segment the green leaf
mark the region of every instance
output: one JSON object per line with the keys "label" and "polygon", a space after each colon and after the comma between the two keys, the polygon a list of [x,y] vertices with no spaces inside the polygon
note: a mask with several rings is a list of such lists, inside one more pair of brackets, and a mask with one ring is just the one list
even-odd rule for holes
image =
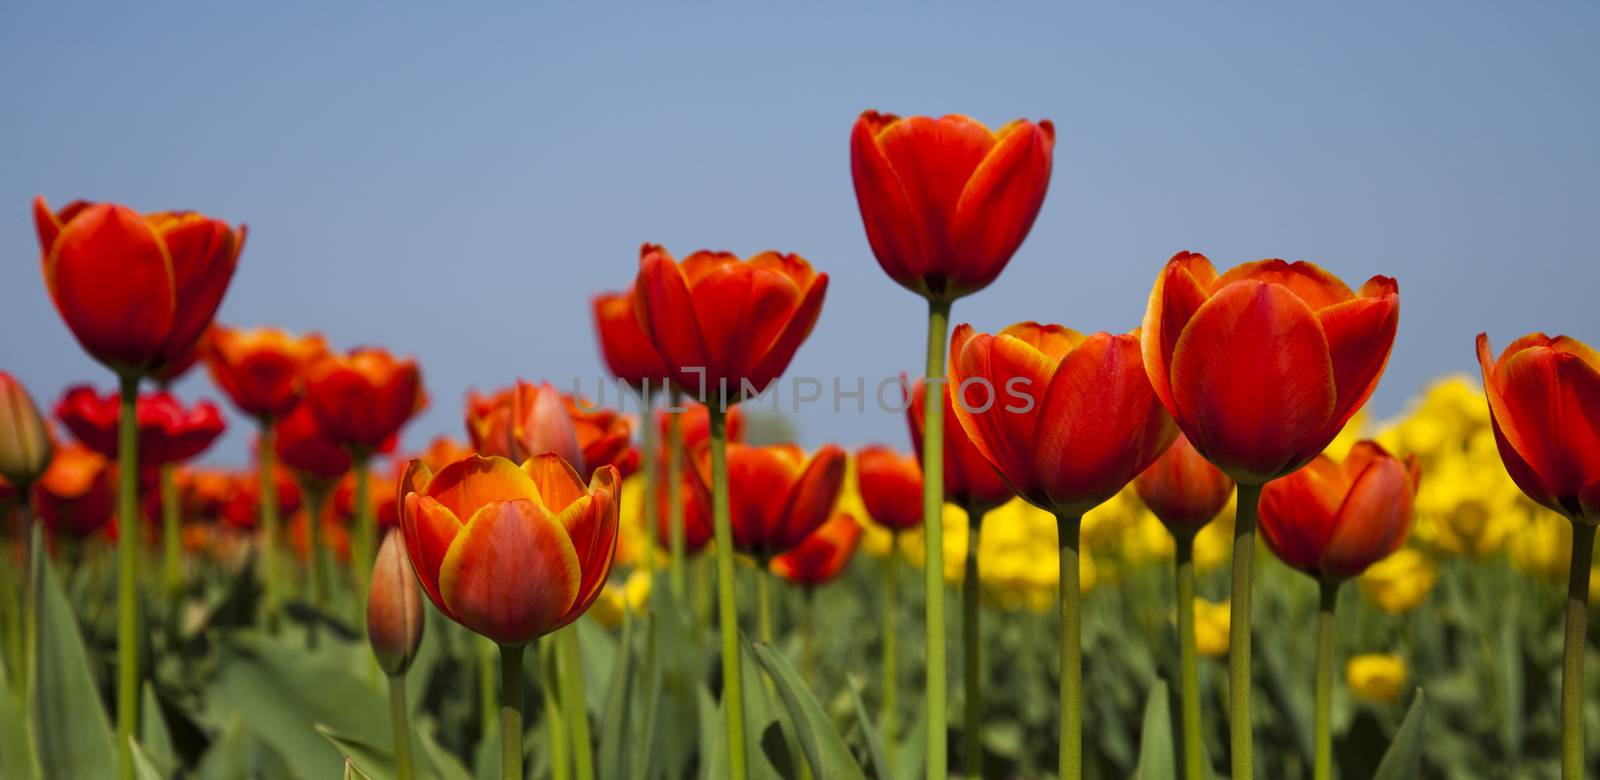
{"label": "green leaf", "polygon": [[619,649],[615,656],[599,731],[599,751],[597,766],[599,777],[605,780],[620,780],[630,776],[629,768],[633,755],[626,747],[630,742],[632,726],[628,704],[633,697],[634,686],[631,618],[625,617]]}
{"label": "green leaf", "polygon": [[388,750],[368,743],[358,738],[346,736],[321,723],[314,725],[314,730],[330,743],[343,757],[346,763],[371,780],[394,780],[397,773],[396,763],[392,753]]}
{"label": "green leaf", "polygon": [[199,780],[233,780],[248,776],[249,763],[247,754],[248,742],[242,714],[235,713],[203,757],[194,776]]}
{"label": "green leaf", "polygon": [[663,674],[660,649],[660,637],[657,621],[651,619],[644,649],[644,655],[639,666],[639,676],[643,695],[634,698],[631,717],[636,726],[632,749],[631,772],[630,780],[644,780],[651,765],[649,749],[653,743],[655,727],[658,721],[657,715],[663,684]]}
{"label": "green leaf", "polygon": [[1426,720],[1426,702],[1423,690],[1419,688],[1395,737],[1373,776],[1373,780],[1406,780],[1421,776],[1423,742]]}
{"label": "green leaf", "polygon": [[889,770],[889,766],[881,738],[873,721],[868,715],[864,704],[859,694],[858,687],[853,680],[847,687],[856,718],[857,725],[862,735],[874,776],[880,778],[890,778],[894,775]]}
{"label": "green leaf", "polygon": [[815,776],[823,778],[865,778],[848,747],[827,715],[818,704],[793,666],[776,648],[768,644],[758,643],[753,648],[757,659],[770,676],[784,702],[796,731],[803,752]]}
{"label": "green leaf", "polygon": [[88,661],[75,617],[49,559],[42,555],[37,533],[33,545],[39,565],[34,570],[33,590],[38,616],[36,643],[32,657],[39,660],[31,668],[30,727],[40,767],[46,777],[95,778],[116,776],[117,762],[115,743]]}
{"label": "green leaf", "polygon": [[438,742],[431,727],[413,727],[416,743],[421,748],[418,755],[420,767],[425,768],[431,766],[434,770],[432,776],[445,780],[471,780],[472,776],[461,762]]}
{"label": "green leaf", "polygon": [[138,780],[162,780],[167,776],[157,769],[141,747],[138,741],[131,737],[128,739],[135,776]]}
{"label": "green leaf", "polygon": [[142,689],[140,721],[140,741],[143,752],[151,763],[166,777],[175,773],[180,764],[162,711],[152,686],[147,681]]}
{"label": "green leaf", "polygon": [[1133,776],[1136,780],[1164,780],[1177,776],[1168,687],[1164,680],[1157,679],[1147,696],[1143,719],[1139,758]]}
{"label": "green leaf", "polygon": [[23,713],[18,691],[13,690],[5,680],[0,680],[0,777],[11,778],[40,778],[41,773],[36,763],[33,747],[27,732],[27,722]]}

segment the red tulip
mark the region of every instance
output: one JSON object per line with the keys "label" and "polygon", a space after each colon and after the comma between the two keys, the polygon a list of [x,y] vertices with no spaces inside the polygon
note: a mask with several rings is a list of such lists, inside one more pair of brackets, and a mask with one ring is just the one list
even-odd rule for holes
{"label": "red tulip", "polygon": [[1341,464],[1322,454],[1301,470],[1264,485],[1260,503],[1260,526],[1265,543],[1284,563],[1318,578],[1339,581],[1354,576],[1400,548],[1411,526],[1418,473],[1414,455],[1402,462],[1372,441],[1361,441]]}
{"label": "red tulip", "polygon": [[899,453],[883,445],[868,445],[856,453],[857,479],[860,496],[869,516],[876,522],[898,532],[915,528],[923,523],[923,477],[918,459],[912,455]]}
{"label": "red tulip", "polygon": [[[950,389],[947,384],[942,389],[945,405],[943,476],[945,500],[961,507],[970,514],[986,512],[1003,504],[1015,494],[962,428],[956,415]],[[925,382],[919,378],[911,385],[907,413],[912,439],[919,463],[922,456],[925,413]]]}
{"label": "red tulip", "polygon": [[[243,530],[254,530],[259,523],[261,507],[261,479],[257,470],[235,474],[233,489],[222,511],[222,519],[227,525]],[[277,492],[277,508],[282,515],[292,515],[301,507],[303,498],[300,489],[287,469],[280,467],[274,470],[274,480]]]}
{"label": "red tulip", "polygon": [[950,384],[959,395],[955,413],[968,437],[1022,498],[1061,516],[1079,516],[1116,494],[1163,452],[1178,433],[1151,388],[1141,364],[1138,335],[1098,333],[1087,337],[1064,327],[1027,322],[1011,326],[995,335],[975,334],[970,325],[959,325],[953,334]]}
{"label": "red tulip", "polygon": [[686,393],[697,400],[724,399],[723,407],[765,390],[783,372],[819,317],[828,281],[827,275],[816,273],[801,256],[767,251],[744,260],[725,252],[698,251],[678,263],[663,248],[647,244],[642,247],[640,268],[635,287],[635,303],[641,323],[667,365],[672,379]]}
{"label": "red tulip", "polygon": [[[368,483],[368,495],[372,512],[379,529],[398,527],[399,521],[398,507],[395,503],[395,496],[389,489],[394,483],[378,476],[375,470],[368,470],[364,473]],[[356,519],[356,472],[349,472],[340,478],[333,491],[330,509],[333,518],[344,524],[350,524]]]}
{"label": "red tulip", "polygon": [[562,397],[573,424],[582,454],[581,460],[585,467],[592,470],[604,465],[611,465],[617,468],[621,477],[625,479],[638,470],[641,455],[632,445],[632,420],[618,411],[594,405],[583,399],[564,393]]}
{"label": "red tulip", "polygon": [[576,471],[556,454],[535,455],[520,467],[505,458],[470,456],[433,474],[419,461],[413,461],[399,488],[404,497],[401,519],[409,556],[426,593],[442,612],[465,627],[505,645],[519,645],[571,623],[585,612],[601,592],[610,570],[617,542],[619,477],[612,466],[596,470],[587,488]]}
{"label": "red tulip", "polygon": [[[691,465],[679,474],[681,482],[680,501],[683,506],[684,539],[686,554],[693,555],[703,550],[713,537],[714,530],[709,491],[702,495],[702,490],[708,490],[698,484],[699,476]],[[663,479],[657,486],[656,537],[662,548],[670,548],[671,540],[670,492]]]}
{"label": "red tulip", "polygon": [[[701,443],[710,441],[709,410],[704,404],[688,403],[678,412],[680,445],[683,453],[694,452]],[[656,439],[660,448],[658,463],[665,464],[669,445],[670,417],[667,409],[657,408],[655,413],[658,435]],[[743,441],[744,414],[737,406],[728,408],[726,419],[726,432],[729,443]]]}
{"label": "red tulip", "polygon": [[226,503],[234,489],[233,474],[218,470],[194,468],[184,468],[176,473],[176,484],[180,495],[183,518],[187,521],[213,521],[219,518]]}
{"label": "red tulip", "polygon": [[0,372],[0,479],[13,485],[24,486],[33,484],[47,469],[53,456],[54,447],[48,426],[25,388],[8,373]]}
{"label": "red tulip", "polygon": [[352,469],[353,463],[349,453],[325,434],[317,416],[308,403],[294,406],[275,425],[274,449],[278,459],[311,488],[324,490]]}
{"label": "red tulip", "polygon": [[[163,391],[141,395],[137,404],[139,463],[140,468],[184,461],[204,452],[226,428],[219,411],[210,401],[201,401],[186,410],[172,394]],[[91,386],[81,385],[69,389],[56,406],[55,414],[81,443],[108,458],[116,458],[120,396],[114,392],[99,397]]]}
{"label": "red tulip", "polygon": [[1257,485],[1292,472],[1319,454],[1370,396],[1381,375],[1393,344],[1398,318],[1398,286],[1392,277],[1375,276],[1354,293],[1340,280],[1311,263],[1267,260],[1241,265],[1220,276],[1204,256],[1183,251],[1167,264],[1151,294],[1142,332],[1143,361],[1155,391],[1197,450],[1238,482]]}
{"label": "red tulip", "polygon": [[424,623],[421,601],[410,562],[406,557],[404,540],[399,532],[391,532],[383,539],[371,577],[367,611],[368,639],[380,666],[388,676],[404,674],[415,658],[423,635]]}
{"label": "red tulip", "polygon": [[58,311],[87,353],[120,374],[149,373],[182,358],[208,326],[230,282],[247,232],[194,212],[159,212],[143,216],[123,206],[75,201],[53,213],[42,197],[34,200],[34,220],[41,246],[44,280]]}
{"label": "red tulip", "polygon": [[283,416],[296,406],[305,391],[303,379],[306,368],[329,352],[325,340],[317,333],[296,336],[274,328],[242,330],[219,325],[212,326],[202,346],[207,368],[215,384],[223,390],[241,411],[258,418]]}
{"label": "red tulip", "polygon": [[834,515],[793,549],[772,559],[770,569],[775,574],[797,584],[813,587],[825,584],[840,575],[856,551],[862,531],[860,526],[850,514],[841,512]]}
{"label": "red tulip", "polygon": [[105,528],[111,520],[113,511],[112,467],[105,457],[81,445],[68,445],[58,449],[48,468],[34,486],[34,502],[40,518],[52,533],[64,533],[77,538],[87,537]]}
{"label": "red tulip", "polygon": [[[845,452],[835,445],[825,445],[808,459],[801,447],[791,444],[756,446],[729,443],[727,450],[730,514],[734,548],[764,560],[795,547],[831,516],[843,484],[847,466]],[[706,507],[712,506],[710,448],[704,445],[696,451],[695,468],[689,470],[697,497]]]}
{"label": "red tulip", "polygon": [[150,373],[149,377],[160,387],[165,389],[188,373],[199,361],[200,357],[199,344],[205,340],[203,336],[181,354]]}
{"label": "red tulip", "polygon": [[1600,355],[1585,344],[1564,336],[1551,337],[1536,332],[1515,341],[1494,361],[1486,334],[1478,335],[1477,348],[1499,453],[1512,480],[1533,500],[1578,522],[1600,523]]}
{"label": "red tulip", "polygon": [[1226,505],[1234,490],[1233,481],[1203,457],[1181,433],[1164,453],[1135,479],[1136,490],[1142,501],[1175,536],[1193,535],[1211,521]]}
{"label": "red tulip", "polygon": [[1016,120],[993,132],[976,120],[963,116],[901,118],[868,110],[856,122],[851,137],[851,167],[858,203],[870,245],[882,269],[897,282],[928,299],[951,301],[984,288],[998,276],[1029,232],[1044,200],[1052,168],[1054,129],[1051,121]]}
{"label": "red tulip", "polygon": [[594,296],[592,303],[598,338],[603,358],[612,374],[637,390],[657,390],[665,387],[669,377],[666,364],[639,322],[634,305],[635,291],[631,288],[621,293],[605,293]]}
{"label": "red tulip", "polygon": [[409,420],[427,405],[417,364],[413,359],[398,359],[379,348],[359,348],[345,355],[328,352],[310,364],[306,380],[306,398],[328,437],[344,446],[369,454],[389,442]]}

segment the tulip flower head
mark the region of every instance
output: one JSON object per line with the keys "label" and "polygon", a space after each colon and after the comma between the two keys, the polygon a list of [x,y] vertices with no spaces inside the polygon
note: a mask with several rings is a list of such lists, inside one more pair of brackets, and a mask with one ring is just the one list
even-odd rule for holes
{"label": "tulip flower head", "polygon": [[410,560],[427,595],[445,615],[467,628],[504,645],[520,645],[575,621],[595,601],[608,577],[617,545],[619,476],[613,466],[600,467],[585,487],[576,470],[559,456],[546,452],[518,465],[504,458],[472,455],[433,473],[420,461],[412,461],[400,483],[401,523]]}
{"label": "tulip flower head", "polygon": [[469,394],[466,406],[466,425],[472,448],[480,454],[494,455],[514,460],[553,451],[583,474],[586,466],[576,427],[567,402],[550,383],[532,384],[519,379],[515,385],[486,396],[473,391]]}
{"label": "tulip flower head", "polygon": [[405,543],[400,532],[391,532],[384,539],[377,557],[368,594],[367,621],[369,642],[381,668],[389,675],[404,674],[416,656],[424,631],[424,617],[415,577],[405,551]]}
{"label": "tulip flower head", "polygon": [[1313,263],[1266,260],[1237,266],[1221,276],[1204,256],[1183,251],[1169,261],[1153,287],[1141,332],[1143,360],[1156,393],[1196,450],[1239,483],[1259,485],[1300,468],[1321,453],[1374,391],[1386,363],[1395,337],[1399,310],[1398,285],[1392,277],[1374,276],[1356,292]]}
{"label": "tulip flower head", "polygon": [[34,504],[45,527],[54,534],[63,533],[76,538],[86,537],[105,528],[111,522],[113,510],[112,466],[105,457],[90,449],[79,445],[68,445],[58,449],[48,468],[34,486]]}
{"label": "tulip flower head", "polygon": [[44,474],[53,457],[54,447],[47,425],[27,390],[10,373],[0,372],[0,479],[19,489],[27,489]]}
{"label": "tulip flower head", "polygon": [[1166,449],[1178,432],[1144,376],[1137,333],[1083,335],[1061,326],[1027,322],[1013,325],[995,335],[975,333],[970,325],[959,325],[952,336],[950,385],[958,395],[954,411],[965,433],[1022,499],[1064,517],[1080,516],[1118,493]]}
{"label": "tulip flower head", "polygon": [[1176,536],[1195,534],[1221,512],[1233,494],[1234,482],[1197,452],[1181,433],[1169,448],[1134,481],[1138,495],[1155,516]]}
{"label": "tulip flower head", "polygon": [[307,366],[306,399],[317,416],[323,431],[333,441],[365,455],[384,447],[408,421],[427,405],[419,369],[414,358],[399,359],[379,348],[359,348],[346,354],[326,353]]}
{"label": "tulip flower head", "polygon": [[829,277],[816,272],[801,256],[768,251],[742,260],[727,252],[698,251],[678,263],[660,246],[643,245],[639,272],[635,285],[635,306],[641,323],[664,361],[674,383],[689,396],[707,404],[715,400],[723,408],[763,391],[782,374],[819,317]]}
{"label": "tulip flower head", "polygon": [[635,291],[631,287],[627,291],[598,294],[592,300],[597,336],[602,354],[608,368],[615,377],[645,395],[666,387],[669,377],[666,364],[640,323],[634,307]]}
{"label": "tulip flower head", "polygon": [[121,205],[75,201],[54,212],[42,197],[35,199],[33,208],[46,286],[62,318],[87,353],[121,375],[145,375],[183,358],[208,326],[230,282],[245,240],[246,231],[194,212],[180,211],[142,215]]}
{"label": "tulip flower head", "polygon": [[304,377],[307,367],[327,353],[328,347],[323,337],[316,333],[296,336],[274,328],[235,329],[214,324],[202,342],[202,350],[210,376],[241,411],[258,418],[276,418],[284,415],[297,405],[304,393]]}
{"label": "tulip flower head", "polygon": [[1346,681],[1351,691],[1359,698],[1382,704],[1390,704],[1398,699],[1407,680],[1407,665],[1399,654],[1363,654],[1351,658],[1346,665]]}
{"label": "tulip flower head", "polygon": [[1402,545],[1411,527],[1418,474],[1415,457],[1399,460],[1373,441],[1360,441],[1341,463],[1321,454],[1302,470],[1268,483],[1263,489],[1260,504],[1260,527],[1267,546],[1286,564],[1320,579],[1336,582],[1361,574],[1367,567],[1389,556]]}
{"label": "tulip flower head", "polygon": [[[846,453],[836,445],[825,445],[808,458],[800,446],[789,444],[758,446],[730,444],[727,449],[728,475],[732,533],[735,548],[765,561],[796,546],[830,518],[843,486],[847,464]],[[711,507],[711,471],[709,447],[702,446],[697,450],[691,482],[703,507]]]}
{"label": "tulip flower head", "polygon": [[789,581],[808,587],[817,587],[833,580],[843,572],[857,549],[862,532],[860,524],[849,513],[837,512],[793,549],[773,558],[769,565],[770,571]]}
{"label": "tulip flower head", "polygon": [[[972,441],[958,421],[950,389],[947,383],[942,391],[945,403],[943,477],[946,501],[958,505],[970,514],[984,512],[996,508],[1012,498],[1014,494],[1003,478]],[[924,444],[923,429],[925,418],[925,380],[917,379],[910,387],[907,415],[914,447],[920,464]],[[906,379],[902,375],[902,387]]]}
{"label": "tulip flower head", "polygon": [[872,520],[896,532],[910,530],[923,524],[923,478],[919,460],[915,455],[899,453],[888,447],[880,445],[869,445],[859,450],[856,455],[857,488],[862,502]]}
{"label": "tulip flower head", "polygon": [[351,470],[353,463],[348,452],[324,433],[319,419],[308,403],[295,406],[275,424],[274,450],[280,461],[295,473],[296,477],[310,489],[325,491]]}
{"label": "tulip flower head", "polygon": [[1530,499],[1577,522],[1600,525],[1600,353],[1569,337],[1534,333],[1513,341],[1495,361],[1486,333],[1477,336],[1477,348],[1498,451],[1511,478]]}
{"label": "tulip flower head", "polygon": [[856,121],[851,138],[851,169],[859,208],[871,248],[884,271],[899,284],[931,300],[951,301],[985,288],[1000,274],[1028,233],[1042,205],[1050,180],[1055,132],[1051,121],[1016,120],[994,131],[966,116],[903,118],[867,110]]}
{"label": "tulip flower head", "polygon": [[[164,391],[141,394],[137,402],[138,440],[138,464],[143,467],[186,461],[203,452],[223,433],[225,426],[217,406],[209,401],[201,401],[186,409],[176,397]],[[100,397],[91,386],[81,385],[69,389],[56,405],[55,415],[81,443],[108,458],[116,458],[120,399],[115,391]]]}

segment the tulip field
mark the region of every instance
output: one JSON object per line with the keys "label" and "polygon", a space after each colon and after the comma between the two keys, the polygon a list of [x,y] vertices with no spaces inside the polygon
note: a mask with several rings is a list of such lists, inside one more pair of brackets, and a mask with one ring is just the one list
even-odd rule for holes
{"label": "tulip field", "polygon": [[[848,163],[865,256],[926,307],[923,370],[890,383],[903,437],[857,448],[795,444],[806,416],[777,417],[763,405],[828,310],[828,268],[786,251],[739,254],[647,244],[616,262],[613,290],[560,290],[589,297],[593,343],[617,391],[591,399],[565,376],[534,376],[457,400],[429,393],[429,370],[397,344],[340,349],[333,335],[297,329],[290,308],[274,323],[218,322],[217,311],[250,253],[249,231],[231,215],[36,198],[31,213],[41,284],[66,330],[103,371],[62,389],[0,374],[0,778],[276,778],[646,780],[749,778],[1580,778],[1599,772],[1600,654],[1590,620],[1600,502],[1600,355],[1575,338],[1532,333],[1497,349],[1484,334],[1460,333],[1461,355],[1474,346],[1480,373],[1441,377],[1392,418],[1367,411],[1401,329],[1402,278],[1347,279],[1336,263],[1214,260],[1186,250],[1149,263],[1150,294],[1131,331],[1089,333],[1030,319],[996,330],[962,320],[962,301],[985,294],[1026,241],[1052,184],[1058,141],[1054,123],[864,113],[849,130]],[[461,428],[414,450],[400,436],[425,407],[460,404]],[[200,458],[228,427],[251,432],[251,462],[219,467]],[[208,379],[214,401],[185,402],[168,390],[188,373]]]}

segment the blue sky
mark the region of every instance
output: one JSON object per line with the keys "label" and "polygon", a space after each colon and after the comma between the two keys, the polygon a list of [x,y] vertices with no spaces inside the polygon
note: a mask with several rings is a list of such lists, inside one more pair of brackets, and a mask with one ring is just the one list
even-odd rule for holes
{"label": "blue sky", "polygon": [[[141,209],[194,208],[251,225],[251,239],[219,319],[324,331],[337,346],[375,343],[420,357],[434,404],[407,432],[408,446],[459,428],[464,391],[525,378],[596,378],[602,372],[590,328],[588,294],[628,283],[644,240],[684,253],[699,247],[800,252],[833,278],[821,321],[790,374],[876,381],[920,364],[923,304],[885,278],[870,255],[856,212],[848,165],[848,130],[860,110],[970,114],[994,125],[1019,116],[1054,119],[1058,132],[1052,188],[1032,235],[996,285],[958,304],[953,318],[991,330],[1020,319],[1061,322],[1084,331],[1135,327],[1159,266],[1178,249],[1202,250],[1221,266],[1268,256],[1315,260],[1354,284],[1378,272],[1401,281],[1400,337],[1372,410],[1392,415],[1437,375],[1475,371],[1471,338],[1487,329],[1498,345],[1535,328],[1600,342],[1595,306],[1600,274],[1592,239],[1600,202],[1598,6],[1592,3],[1105,4],[1075,9],[1043,4],[693,4],[686,9],[295,2],[132,6],[95,10],[60,4],[12,4],[0,13],[0,102],[0,248],[0,362],[50,404],[68,382],[111,380],[77,349],[43,292],[29,210],[31,197],[116,199]],[[900,416],[813,406],[797,421],[804,443],[907,442]],[[248,437],[240,426],[209,457],[243,463]],[[200,371],[179,385],[183,395],[218,397]]]}

